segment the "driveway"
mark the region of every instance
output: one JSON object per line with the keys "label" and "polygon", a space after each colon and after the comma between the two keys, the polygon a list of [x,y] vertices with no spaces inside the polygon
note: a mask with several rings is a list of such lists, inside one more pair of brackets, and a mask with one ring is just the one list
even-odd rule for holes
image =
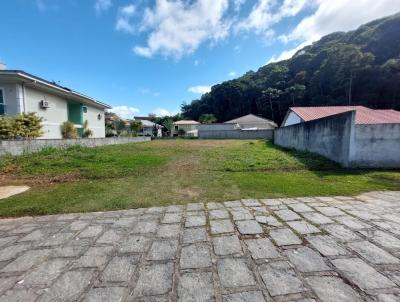
{"label": "driveway", "polygon": [[177,206],[95,213],[58,215],[32,218],[6,219],[0,220],[0,301],[219,301],[229,302],[290,301],[400,301],[400,192],[372,192],[355,197],[317,197],[313,198],[246,200],[204,204],[200,203]]}

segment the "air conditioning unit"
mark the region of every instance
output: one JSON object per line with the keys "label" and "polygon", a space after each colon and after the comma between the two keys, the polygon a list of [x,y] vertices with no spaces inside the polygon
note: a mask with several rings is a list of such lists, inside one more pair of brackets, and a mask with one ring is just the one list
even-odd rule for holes
{"label": "air conditioning unit", "polygon": [[40,102],[40,106],[42,109],[46,109],[50,107],[49,104],[49,102],[45,100],[41,100]]}

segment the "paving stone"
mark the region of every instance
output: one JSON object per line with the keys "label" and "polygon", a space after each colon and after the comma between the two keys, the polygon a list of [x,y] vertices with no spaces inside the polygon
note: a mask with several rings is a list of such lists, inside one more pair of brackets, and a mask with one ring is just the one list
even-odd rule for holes
{"label": "paving stone", "polygon": [[300,234],[304,235],[307,234],[319,233],[321,232],[318,228],[313,225],[302,220],[303,221],[290,221],[286,223],[297,232]]}
{"label": "paving stone", "polygon": [[378,294],[377,301],[380,302],[399,302],[400,300],[400,293],[399,295],[391,294],[380,294],[379,296]]}
{"label": "paving stone", "polygon": [[223,295],[223,302],[262,302],[266,301],[261,291],[246,291],[248,292],[243,292],[225,295]]}
{"label": "paving stone", "polygon": [[242,208],[232,208],[230,211],[230,212],[232,215],[233,220],[247,220],[252,219],[254,218],[252,214],[251,214],[249,210]]}
{"label": "paving stone", "polygon": [[136,286],[134,290],[134,296],[137,297],[146,296],[161,295],[169,293],[172,289],[173,263],[169,263],[165,264],[154,264],[149,266],[145,266],[141,271]]}
{"label": "paving stone", "polygon": [[215,210],[211,210],[209,213],[210,220],[211,219],[225,219],[229,218],[229,212],[227,210],[223,209],[217,209]]}
{"label": "paving stone", "polygon": [[229,220],[211,220],[210,223],[211,232],[212,234],[216,234],[229,233],[234,232],[234,228],[232,222]]}
{"label": "paving stone", "polygon": [[123,217],[114,222],[113,227],[120,228],[128,228],[130,229],[137,221],[137,217]]}
{"label": "paving stone", "polygon": [[0,298],[0,302],[32,302],[36,301],[36,300],[38,296],[33,289],[24,289],[20,288],[22,289],[14,289],[8,292]]}
{"label": "paving stone", "polygon": [[199,227],[201,228],[186,228],[184,229],[183,238],[183,243],[189,243],[202,242],[207,240],[207,236],[206,229],[203,227]]}
{"label": "paving stone", "polygon": [[305,204],[301,203],[297,203],[295,204],[290,204],[289,207],[294,211],[298,213],[309,212],[313,212],[314,210],[312,208]]}
{"label": "paving stone", "polygon": [[178,212],[179,213],[166,213],[162,220],[162,223],[180,223],[182,219],[182,213]]}
{"label": "paving stone", "polygon": [[225,208],[224,207],[222,203],[214,202],[209,202],[211,203],[207,203],[207,208],[210,210]]}
{"label": "paving stone", "polygon": [[319,235],[313,236],[311,235],[307,237],[307,241],[322,254],[325,256],[335,256],[344,255],[348,254],[348,253],[345,248],[338,244],[331,236],[325,235]]}
{"label": "paving stone", "polygon": [[272,258],[276,258],[280,257],[280,255],[277,249],[269,239],[265,238],[262,238],[258,239],[251,239],[245,240],[245,243],[251,254],[253,259],[261,259]]}
{"label": "paving stone", "polygon": [[186,214],[187,217],[192,216],[205,216],[205,212],[203,211],[187,211]]}
{"label": "paving stone", "polygon": [[351,258],[347,259],[336,259],[331,261],[346,277],[349,281],[353,283],[359,287],[364,290],[378,289],[394,287],[396,286],[393,282],[378,272],[372,267],[367,264],[359,258]]}
{"label": "paving stone", "polygon": [[259,223],[266,224],[270,226],[278,227],[283,226],[283,224],[277,220],[274,216],[256,216],[255,218]]}
{"label": "paving stone", "polygon": [[79,233],[78,237],[80,238],[91,237],[95,237],[102,233],[103,229],[103,227],[101,226],[95,225],[97,226],[89,226],[80,233]]}
{"label": "paving stone", "polygon": [[253,274],[243,259],[235,258],[225,258],[218,260],[217,265],[218,274],[220,278],[221,285],[226,288],[234,288],[248,286],[252,286],[257,285]]}
{"label": "paving stone", "polygon": [[96,242],[96,244],[113,244],[119,241],[122,238],[113,230],[109,230],[99,237],[99,238]]}
{"label": "paving stone", "polygon": [[185,227],[194,227],[205,226],[206,224],[206,217],[204,216],[190,216],[186,218]]}
{"label": "paving stone", "polygon": [[172,213],[179,212],[183,212],[184,208],[184,206],[182,205],[172,205],[167,207],[166,208],[166,213]]}
{"label": "paving stone", "polygon": [[57,279],[55,283],[42,295],[38,301],[74,301],[78,300],[78,298],[90,284],[94,271],[69,271],[64,273],[61,277]]}
{"label": "paving stone", "polygon": [[170,238],[174,238],[179,237],[179,236],[181,229],[181,225],[179,224],[161,224],[159,228],[157,234],[158,237]]}
{"label": "paving stone", "polygon": [[298,237],[289,229],[285,228],[280,228],[282,229],[274,229],[270,231],[270,235],[273,240],[275,241],[278,246],[290,245],[301,244],[302,240]]}
{"label": "paving stone", "polygon": [[180,269],[199,268],[204,268],[212,266],[209,245],[201,243],[197,243],[186,246],[182,247],[180,261]]}
{"label": "paving stone", "polygon": [[393,267],[392,269],[384,271],[386,276],[387,276],[395,283],[399,286],[400,286],[400,269],[393,270]]}
{"label": "paving stone", "polygon": [[284,221],[300,220],[301,218],[299,215],[291,210],[286,209],[288,210],[281,210],[273,212],[278,216],[278,217]]}
{"label": "paving stone", "polygon": [[128,256],[117,256],[112,259],[108,264],[101,276],[101,281],[112,282],[128,282],[131,278],[135,270],[140,259],[138,255],[132,255]]}
{"label": "paving stone", "polygon": [[140,233],[140,234],[155,233],[157,229],[158,225],[157,221],[153,221],[149,220],[151,221],[138,221],[136,225],[133,227],[132,232],[133,233],[135,234]]}
{"label": "paving stone", "polygon": [[239,207],[243,206],[241,202],[239,201],[228,201],[223,203],[226,207],[230,208],[231,207]]}
{"label": "paving stone", "polygon": [[212,240],[215,254],[220,256],[236,254],[242,254],[242,250],[240,242],[237,236],[235,235],[230,235],[232,236],[227,236],[213,237]]}
{"label": "paving stone", "polygon": [[343,224],[351,229],[356,230],[358,230],[371,227],[371,226],[357,219],[350,216],[338,216],[340,217],[335,217],[335,220],[342,224]]}
{"label": "paving stone", "polygon": [[93,268],[102,269],[105,265],[108,259],[108,257],[104,255],[94,255],[96,256],[90,255],[83,255],[73,263],[73,268]]}
{"label": "paving stone", "polygon": [[[32,241],[36,241],[41,239],[46,238],[46,237],[50,231],[51,230],[36,230],[31,233],[18,240],[19,242]],[[12,241],[13,240],[14,240],[18,237],[10,237],[12,236],[6,238],[2,238],[2,240],[9,238],[9,242],[8,240],[7,243]],[[2,245],[0,241],[0,246]]]}
{"label": "paving stone", "polygon": [[382,218],[378,216],[367,211],[355,210],[348,210],[348,213],[362,219],[367,221],[372,220],[378,220]]}
{"label": "paving stone", "polygon": [[63,269],[69,264],[69,260],[58,258],[60,259],[52,259],[45,262],[41,264],[33,270],[31,271],[23,277],[24,285],[35,286],[50,286],[53,280],[54,280],[61,274]]}
{"label": "paving stone", "polygon": [[303,247],[296,249],[290,249],[285,251],[285,255],[287,256],[291,263],[295,265],[298,271],[305,273],[314,272],[326,271],[330,270],[329,266],[324,262],[323,258],[318,253],[311,249],[307,247]]}
{"label": "paving stone", "polygon": [[319,213],[315,212],[308,212],[306,213],[302,213],[303,216],[312,223],[320,225],[320,224],[324,224],[333,223],[333,220]]}
{"label": "paving stone", "polygon": [[187,211],[197,211],[204,210],[204,204],[202,203],[191,203],[187,205]]}
{"label": "paving stone", "polygon": [[357,242],[353,242],[348,244],[349,247],[360,255],[364,258],[369,262],[373,264],[396,264],[400,263],[399,259],[393,256],[387,252],[373,244],[367,241],[359,241]]}
{"label": "paving stone", "polygon": [[17,258],[2,269],[1,272],[20,272],[25,271],[29,269],[34,265],[46,259],[50,253],[51,252],[50,248],[45,250],[30,250],[26,252]]}
{"label": "paving stone", "polygon": [[254,212],[255,210],[255,215],[265,215],[265,214],[269,215],[270,212],[268,212],[270,211],[266,209],[268,208],[261,206],[257,207],[253,207],[251,208]]}
{"label": "paving stone", "polygon": [[285,295],[299,293],[305,291],[305,288],[301,280],[297,277],[295,272],[287,261],[279,261],[277,262],[273,262],[266,264],[260,265],[258,268],[260,274],[271,296]]}
{"label": "paving stone", "polygon": [[72,244],[64,245],[64,246],[53,249],[52,253],[51,253],[50,257],[56,257],[54,258],[61,257],[78,257],[84,254],[87,249],[89,248],[89,244],[80,241],[78,242],[82,244]]}
{"label": "paving stone", "polygon": [[212,273],[208,272],[203,272],[197,273],[184,273],[179,279],[177,290],[178,301],[187,302],[210,302],[215,301],[214,291],[212,277]]}
{"label": "paving stone", "polygon": [[121,242],[119,251],[122,253],[141,253],[146,252],[149,246],[151,241],[149,238],[142,236],[130,235]]}
{"label": "paving stone", "polygon": [[339,224],[330,224],[328,225],[324,225],[323,228],[329,233],[341,241],[345,242],[349,242],[362,239],[357,235],[354,232]]}
{"label": "paving stone", "polygon": [[0,296],[5,292],[14,286],[17,281],[18,281],[18,277],[14,276],[10,276],[12,277],[0,277]]}
{"label": "paving stone", "polygon": [[310,277],[306,278],[307,283],[308,283],[322,302],[352,302],[363,301],[363,300],[356,291],[353,290],[352,287],[343,282],[340,278],[328,276],[318,276],[316,277]]}
{"label": "paving stone", "polygon": [[86,302],[102,302],[100,301],[109,302],[116,302],[123,301],[123,299],[127,292],[127,288],[121,287],[107,287],[103,288],[92,288],[85,297],[83,301]]}
{"label": "paving stone", "polygon": [[237,221],[235,222],[237,226],[239,232],[244,235],[261,234],[264,232],[262,228],[259,223],[255,220],[240,220],[242,221]]}
{"label": "paving stone", "polygon": [[264,204],[268,206],[272,206],[281,205],[282,203],[282,201],[274,199],[261,199],[260,201]]}
{"label": "paving stone", "polygon": [[15,244],[17,245],[12,245],[4,248],[1,250],[0,251],[0,262],[10,260],[16,257],[21,253],[29,249],[31,245],[27,244]]}
{"label": "paving stone", "polygon": [[241,200],[244,205],[248,207],[256,207],[261,206],[260,202],[258,200],[254,199],[243,199]]}
{"label": "paving stone", "polygon": [[160,241],[154,241],[150,250],[147,256],[147,260],[171,260],[175,259],[178,247],[178,240],[162,240]]}
{"label": "paving stone", "polygon": [[366,229],[368,230],[364,230],[358,231],[362,234],[368,238],[375,243],[384,247],[390,249],[400,250],[400,240],[396,238],[388,233],[380,230],[374,229]]}

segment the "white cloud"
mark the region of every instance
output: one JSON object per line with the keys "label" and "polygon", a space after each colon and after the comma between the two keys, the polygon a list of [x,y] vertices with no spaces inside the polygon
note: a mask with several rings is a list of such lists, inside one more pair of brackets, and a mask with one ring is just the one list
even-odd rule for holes
{"label": "white cloud", "polygon": [[157,108],[153,110],[153,114],[156,114],[154,115],[162,117],[165,116],[170,116],[174,115],[178,113],[178,111],[171,111],[164,108]]}
{"label": "white cloud", "polygon": [[341,0],[313,0],[313,4],[316,8],[315,12],[301,20],[290,34],[279,37],[282,42],[294,41],[298,41],[300,44],[294,48],[285,51],[276,58],[276,60],[290,58],[297,50],[318,40],[323,36],[330,33],[338,31],[348,31],[356,28],[362,24],[394,13],[400,10],[400,2],[391,0],[359,0],[355,1]]}
{"label": "white cloud", "polygon": [[136,54],[146,57],[150,57],[157,54],[179,58],[184,55],[192,53],[204,42],[209,42],[214,43],[224,38],[228,35],[231,23],[223,18],[228,9],[229,4],[228,0],[199,0],[191,1],[175,0],[171,1],[165,0],[157,0],[154,7],[145,9],[141,26],[141,30],[149,32],[146,46],[135,46],[133,49]]}
{"label": "white cloud", "polygon": [[140,110],[134,107],[122,106],[116,106],[109,110],[109,111],[114,113],[121,117],[121,118],[128,119],[132,119],[134,115],[135,114],[139,112],[140,112]]}
{"label": "white cloud", "polygon": [[238,74],[234,71],[231,71],[231,73],[230,71],[228,75],[231,77],[237,76],[235,75]]}
{"label": "white cloud", "polygon": [[211,91],[211,86],[199,85],[198,86],[194,86],[189,88],[188,91],[189,92],[197,94],[203,94],[207,93]]}
{"label": "white cloud", "polygon": [[135,27],[132,20],[136,10],[136,7],[132,4],[130,4],[119,8],[117,18],[115,29],[118,31],[120,31],[128,33],[134,33],[135,29]]}
{"label": "white cloud", "polygon": [[244,4],[246,0],[233,0],[234,4],[234,9],[236,12],[240,11],[242,5]]}
{"label": "white cloud", "polygon": [[103,11],[107,11],[112,5],[112,1],[110,0],[96,0],[94,6],[95,9],[97,13],[101,13]]}
{"label": "white cloud", "polygon": [[258,0],[257,4],[254,5],[249,15],[244,19],[239,22],[235,27],[236,32],[247,31],[253,31],[259,35],[263,35],[265,39],[270,40],[275,35],[274,31],[271,27],[281,21],[283,18],[295,16],[305,8],[307,3],[306,0],[284,0],[283,3],[276,8],[277,4],[278,4],[276,0]]}
{"label": "white cloud", "polygon": [[200,64],[199,60],[195,60],[194,62],[194,66],[198,66]]}

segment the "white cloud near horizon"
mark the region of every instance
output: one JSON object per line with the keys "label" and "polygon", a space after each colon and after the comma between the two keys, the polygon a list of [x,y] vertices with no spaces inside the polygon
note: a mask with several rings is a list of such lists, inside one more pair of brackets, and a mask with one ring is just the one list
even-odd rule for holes
{"label": "white cloud near horizon", "polygon": [[277,61],[291,58],[296,52],[305,46],[309,45],[318,40],[323,36],[334,32],[354,30],[361,25],[373,20],[381,18],[385,16],[393,14],[400,11],[400,1],[386,0],[359,0],[355,1],[341,0],[313,0],[313,5],[317,6],[314,13],[302,19],[292,31],[286,35],[281,35],[280,40],[284,42],[297,41],[298,45],[291,49],[286,50],[276,57],[272,57],[269,62]]}
{"label": "white cloud near horizon", "polygon": [[228,76],[233,77],[237,75],[238,74],[234,71],[232,71],[228,73]]}
{"label": "white cloud near horizon", "polygon": [[164,108],[157,108],[155,109],[154,109],[152,113],[156,115],[157,116],[161,117],[166,116],[170,116],[174,115],[178,113],[178,111],[171,111]]}
{"label": "white cloud near horizon", "polygon": [[191,2],[179,0],[172,1],[164,0],[157,0],[153,8],[147,7],[144,12],[144,16],[140,27],[141,31],[148,32],[147,42],[145,46],[141,45],[136,45],[132,50],[138,55],[149,58],[156,54],[178,58],[184,55],[192,53],[204,42],[214,43],[226,37],[229,32],[230,24],[224,17],[229,5],[228,0],[196,0]]}
{"label": "white cloud near horizon", "polygon": [[195,86],[188,88],[188,92],[190,92],[196,94],[203,94],[207,93],[211,91],[211,86],[201,85],[197,85],[199,86]]}
{"label": "white cloud near horizon", "polygon": [[112,1],[110,0],[96,0],[94,6],[96,13],[100,13],[104,11],[107,11],[112,5]]}
{"label": "white cloud near horizon", "polygon": [[125,32],[131,34],[135,32],[135,27],[132,20],[134,15],[136,11],[136,7],[132,4],[128,4],[128,5],[120,7],[119,6],[115,28],[118,32],[119,31]]}
{"label": "white cloud near horizon", "polygon": [[116,106],[110,109],[109,111],[114,113],[118,115],[120,117],[126,119],[132,119],[135,114],[140,112],[140,110],[138,108],[125,106],[124,105],[122,106]]}

